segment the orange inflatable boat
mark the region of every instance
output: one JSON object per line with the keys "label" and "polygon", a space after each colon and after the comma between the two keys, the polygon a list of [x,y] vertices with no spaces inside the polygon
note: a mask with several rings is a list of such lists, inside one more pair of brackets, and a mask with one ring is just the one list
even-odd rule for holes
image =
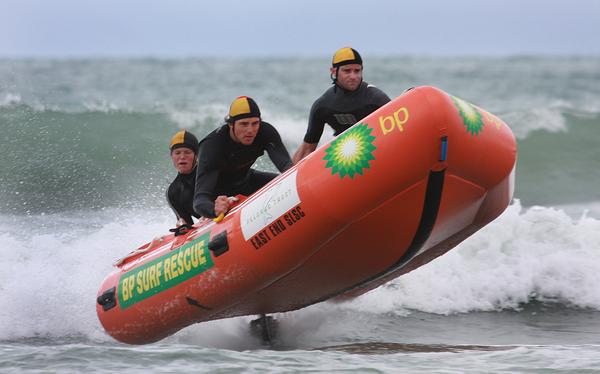
{"label": "orange inflatable boat", "polygon": [[219,224],[205,219],[181,236],[167,235],[140,248],[118,262],[115,271],[104,280],[97,295],[97,312],[104,329],[117,340],[134,345],[157,341],[193,323],[229,317],[290,311],[336,297],[340,298],[356,296],[423,265],[454,247],[503,212],[512,198],[517,144],[509,127],[493,114],[433,87],[420,87],[408,91],[362,120],[234,207]]}

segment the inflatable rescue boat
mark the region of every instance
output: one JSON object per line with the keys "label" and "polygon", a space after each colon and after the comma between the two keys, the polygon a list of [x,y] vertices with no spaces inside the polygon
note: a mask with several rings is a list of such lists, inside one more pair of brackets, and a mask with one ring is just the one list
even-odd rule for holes
{"label": "inflatable rescue boat", "polygon": [[103,327],[114,338],[124,343],[143,344],[160,340],[193,323],[231,317],[290,311],[329,299],[357,296],[423,265],[451,249],[502,213],[512,199],[517,149],[514,136],[508,126],[496,116],[459,98],[432,87],[419,87],[408,91],[357,123],[246,199],[242,199],[219,223],[204,219],[181,235],[166,235],[134,251],[116,263],[116,268],[103,282],[97,296],[97,313]]}

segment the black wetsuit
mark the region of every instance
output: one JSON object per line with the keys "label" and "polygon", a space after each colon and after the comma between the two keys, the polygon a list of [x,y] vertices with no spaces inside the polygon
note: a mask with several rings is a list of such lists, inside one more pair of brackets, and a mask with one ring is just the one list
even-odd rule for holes
{"label": "black wetsuit", "polygon": [[283,144],[280,136],[276,129],[268,123],[261,122],[257,135],[251,145],[245,145],[236,142],[231,138],[228,125],[224,125],[207,135],[200,143],[193,205],[195,212],[205,217],[215,217],[214,206],[214,201],[218,195],[234,196],[238,194],[249,195],[259,189],[278,174],[258,171],[250,168],[266,150],[270,158],[279,171],[284,171],[292,165],[291,159],[287,150]]}
{"label": "black wetsuit", "polygon": [[320,97],[313,104],[310,111],[308,128],[303,141],[311,144],[318,143],[323,132],[325,123],[329,124],[334,130],[334,135],[337,136],[360,120],[390,101],[390,99],[385,93],[374,86],[363,81],[357,89],[353,91],[348,91],[338,86],[331,87]]}
{"label": "black wetsuit", "polygon": [[179,173],[172,183],[171,183],[166,192],[167,200],[178,219],[182,218],[189,224],[193,224],[192,216],[198,218],[201,216],[193,211],[193,201],[195,184],[196,168],[195,168],[188,174],[183,174]]}

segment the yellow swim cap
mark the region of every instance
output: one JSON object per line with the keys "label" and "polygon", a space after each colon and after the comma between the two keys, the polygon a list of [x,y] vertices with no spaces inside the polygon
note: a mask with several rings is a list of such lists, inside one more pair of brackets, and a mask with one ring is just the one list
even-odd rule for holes
{"label": "yellow swim cap", "polygon": [[191,133],[185,130],[181,130],[176,133],[172,138],[170,142],[169,146],[171,153],[174,149],[185,147],[191,149],[194,153],[198,154],[199,143],[196,137]]}
{"label": "yellow swim cap", "polygon": [[260,119],[261,114],[258,106],[255,101],[251,98],[246,96],[240,96],[234,100],[231,104],[229,114],[226,120],[229,123],[233,123],[240,119],[254,117],[259,117]]}
{"label": "yellow swim cap", "polygon": [[337,67],[350,64],[356,64],[363,65],[362,59],[360,55],[357,51],[352,48],[348,47],[344,47],[336,51],[333,57],[332,62],[332,67]]}

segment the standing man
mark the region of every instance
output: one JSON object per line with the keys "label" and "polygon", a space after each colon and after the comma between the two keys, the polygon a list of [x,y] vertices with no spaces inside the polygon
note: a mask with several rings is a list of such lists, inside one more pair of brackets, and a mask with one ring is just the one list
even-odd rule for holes
{"label": "standing man", "polygon": [[193,225],[192,215],[197,218],[201,217],[193,211],[193,202],[196,171],[196,160],[198,152],[198,140],[193,134],[185,130],[181,130],[172,137],[169,147],[172,160],[174,167],[178,171],[178,175],[168,188],[166,192],[166,197],[169,204],[177,217],[177,227],[184,225]]}
{"label": "standing man", "polygon": [[258,171],[251,168],[257,158],[263,155],[266,150],[275,167],[281,172],[289,168],[292,164],[289,154],[283,143],[277,130],[270,124],[262,121],[259,107],[251,97],[240,96],[232,102],[226,124],[207,135],[200,143],[195,184],[195,192],[193,205],[194,211],[202,216],[214,218],[226,213],[229,209],[230,203],[227,196],[234,196],[238,194],[249,195],[256,191],[278,175],[277,174]]}
{"label": "standing man", "polygon": [[303,142],[293,156],[293,163],[295,164],[315,150],[322,135],[325,123],[332,127],[336,136],[355,124],[358,120],[362,119],[390,101],[390,99],[385,93],[374,86],[363,81],[363,62],[359,52],[349,47],[339,49],[334,55],[330,72],[334,86],[329,89],[313,103],[310,111],[308,127]]}

